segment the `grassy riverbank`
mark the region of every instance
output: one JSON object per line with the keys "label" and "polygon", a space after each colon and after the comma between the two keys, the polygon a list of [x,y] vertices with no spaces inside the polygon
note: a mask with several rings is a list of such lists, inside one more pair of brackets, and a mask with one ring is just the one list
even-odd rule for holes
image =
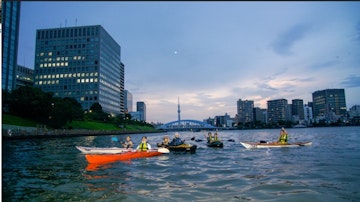
{"label": "grassy riverbank", "polygon": [[[66,135],[64,136],[73,135],[84,135],[89,134],[93,135],[114,134],[122,134],[139,133],[158,132],[155,128],[133,124],[124,124],[120,127],[114,124],[110,123],[104,123],[93,121],[72,121],[72,123],[68,123],[64,129],[60,129],[54,130],[43,125],[43,124],[30,120],[19,117],[12,115],[6,114],[2,114],[3,134],[3,138],[7,134],[9,129],[11,129],[11,137],[20,136],[26,136],[33,137],[46,135],[47,136],[51,136]],[[8,126],[11,125],[11,128],[4,128],[4,125]],[[18,127],[15,131],[14,127]]]}

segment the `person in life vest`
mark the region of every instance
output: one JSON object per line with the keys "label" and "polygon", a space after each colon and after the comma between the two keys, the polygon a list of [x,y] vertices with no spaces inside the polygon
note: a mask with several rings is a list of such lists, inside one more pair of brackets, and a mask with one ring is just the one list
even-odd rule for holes
{"label": "person in life vest", "polygon": [[219,136],[218,138],[218,133],[216,132],[215,131],[213,139],[216,143],[216,141],[220,141]]}
{"label": "person in life vest", "polygon": [[131,141],[131,137],[129,136],[126,137],[126,142],[122,144],[124,148],[133,148],[133,142]]}
{"label": "person in life vest", "polygon": [[180,134],[179,133],[175,133],[175,136],[172,141],[169,145],[172,146],[177,146],[182,144],[185,142],[180,138]]}
{"label": "person in life vest", "polygon": [[208,144],[209,143],[213,142],[213,140],[212,133],[210,132],[208,132],[208,136],[206,137],[207,139]]}
{"label": "person in life vest", "polygon": [[140,151],[146,151],[151,149],[151,145],[147,142],[147,137],[145,136],[142,137],[142,142],[138,145],[136,149]]}
{"label": "person in life vest", "polygon": [[277,143],[286,144],[287,144],[288,139],[288,135],[287,131],[283,128],[281,128],[280,133],[279,139],[278,139]]}

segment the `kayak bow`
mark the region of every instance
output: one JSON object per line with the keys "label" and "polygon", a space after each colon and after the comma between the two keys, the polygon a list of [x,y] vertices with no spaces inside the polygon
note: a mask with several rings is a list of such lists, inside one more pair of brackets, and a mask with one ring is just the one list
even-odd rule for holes
{"label": "kayak bow", "polygon": [[248,142],[240,142],[244,147],[248,149],[257,148],[274,148],[289,147],[306,146],[310,145],[313,143],[311,142],[297,142],[285,144],[273,142],[274,143],[266,143]]}

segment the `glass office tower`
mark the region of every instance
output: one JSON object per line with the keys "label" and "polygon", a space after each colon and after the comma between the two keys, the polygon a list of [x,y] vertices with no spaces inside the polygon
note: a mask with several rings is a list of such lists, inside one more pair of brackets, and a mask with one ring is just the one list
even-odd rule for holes
{"label": "glass office tower", "polygon": [[71,97],[76,99],[82,106],[85,110],[89,109],[94,103],[98,102],[102,107],[104,111],[115,115],[124,114],[124,65],[121,61],[121,47],[106,31],[103,27],[99,25],[93,26],[69,27],[63,28],[45,29],[37,30],[36,37],[35,76],[35,86],[47,92],[53,92],[56,97]]}
{"label": "glass office tower", "polygon": [[326,90],[322,90],[316,91],[312,93],[313,105],[313,109],[314,117],[328,116],[330,113],[334,113],[336,115],[345,117],[347,113],[346,106],[345,93],[344,89],[324,89]]}
{"label": "glass office tower", "polygon": [[2,73],[1,71],[2,79],[2,89],[7,91],[11,91],[15,89],[16,81],[17,60],[18,42],[19,31],[20,15],[20,1],[2,1],[1,6],[1,15],[2,31],[1,29],[2,37]]}

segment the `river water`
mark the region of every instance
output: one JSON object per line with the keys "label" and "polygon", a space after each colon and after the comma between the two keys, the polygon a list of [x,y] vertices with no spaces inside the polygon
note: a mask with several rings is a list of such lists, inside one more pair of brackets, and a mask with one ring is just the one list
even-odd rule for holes
{"label": "river water", "polygon": [[[204,132],[180,132],[182,138],[189,142],[198,146],[195,154],[183,153],[172,153],[150,158],[136,159],[124,162],[117,162],[103,165],[94,170],[89,170],[85,157],[75,147],[76,145],[101,147],[120,146],[111,141],[113,136],[123,141],[126,135],[112,136],[94,136],[22,140],[2,140],[2,201],[205,201],[340,201],[360,201],[360,127],[336,127],[332,128],[314,128],[288,129],[289,135],[289,142],[302,141],[313,141],[313,145],[293,148],[247,149],[241,146],[240,141],[275,141],[279,134],[279,129],[253,130],[219,131],[219,136],[224,142],[224,148],[207,148],[205,141],[197,142],[190,140],[194,136],[198,139],[205,140]],[[166,133],[147,134],[150,143],[154,148]],[[132,138],[135,144],[139,143],[143,134],[132,134]],[[170,132],[166,134],[171,137],[175,134]],[[232,139],[236,142],[227,141]]]}

